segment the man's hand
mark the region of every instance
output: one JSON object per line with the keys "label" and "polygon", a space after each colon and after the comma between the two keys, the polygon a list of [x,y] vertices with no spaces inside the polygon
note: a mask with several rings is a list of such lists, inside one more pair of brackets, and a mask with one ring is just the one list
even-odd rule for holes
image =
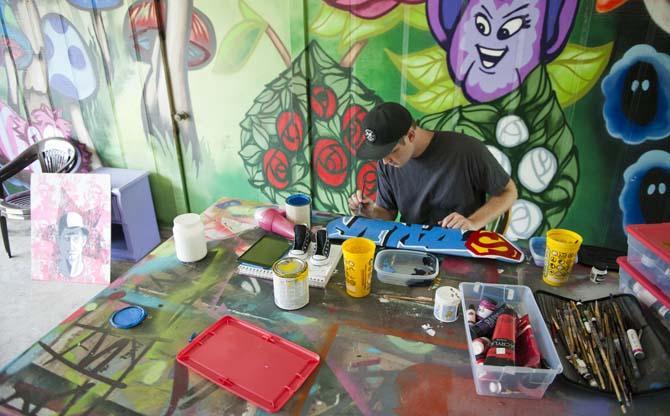
{"label": "man's hand", "polygon": [[357,190],[348,200],[348,205],[352,215],[362,215],[368,217],[373,217],[372,212],[374,208],[374,202],[369,198],[363,195],[361,190]]}
{"label": "man's hand", "polygon": [[475,230],[479,228],[469,219],[456,212],[453,212],[437,223],[442,227],[447,228],[460,229],[466,231]]}

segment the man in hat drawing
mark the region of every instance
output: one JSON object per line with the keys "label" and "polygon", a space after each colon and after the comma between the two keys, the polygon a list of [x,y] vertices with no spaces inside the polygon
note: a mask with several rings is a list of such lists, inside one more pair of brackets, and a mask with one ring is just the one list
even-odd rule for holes
{"label": "man in hat drawing", "polygon": [[77,212],[67,212],[59,219],[58,233],[59,259],[58,267],[59,273],[65,277],[76,277],[80,275],[85,268],[83,250],[88,238],[89,231],[84,225],[82,217]]}
{"label": "man in hat drawing", "polygon": [[351,211],[367,217],[394,221],[399,211],[403,222],[418,224],[438,224],[443,227],[470,230],[480,229],[509,209],[517,197],[517,189],[514,183],[482,142],[472,137],[457,132],[434,132],[418,127],[407,109],[400,104],[389,102],[378,105],[366,117],[363,122],[364,141],[356,155],[361,158],[377,160],[377,183],[378,187],[376,201],[362,195],[360,190],[350,197],[348,203]]}

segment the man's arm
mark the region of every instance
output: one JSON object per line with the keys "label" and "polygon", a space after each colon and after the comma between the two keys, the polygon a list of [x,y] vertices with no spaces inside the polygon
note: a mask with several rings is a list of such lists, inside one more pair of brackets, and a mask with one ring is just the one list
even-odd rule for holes
{"label": "man's arm", "polygon": [[471,215],[466,218],[455,212],[450,214],[439,223],[443,227],[464,229],[467,230],[477,230],[482,228],[499,216],[508,210],[517,198],[517,189],[513,181],[510,179],[499,195],[491,196],[486,203]]}
{"label": "man's arm", "polygon": [[362,192],[359,190],[350,197],[348,202],[352,215],[357,215],[360,208],[360,215],[370,218],[374,218],[393,221],[397,215],[397,211],[389,210],[378,205],[368,197],[363,196]]}
{"label": "man's arm", "polygon": [[373,202],[369,208],[367,209],[364,207],[362,211],[369,214],[367,215],[372,218],[376,218],[384,220],[393,221],[397,218],[397,211],[388,210],[378,205]]}

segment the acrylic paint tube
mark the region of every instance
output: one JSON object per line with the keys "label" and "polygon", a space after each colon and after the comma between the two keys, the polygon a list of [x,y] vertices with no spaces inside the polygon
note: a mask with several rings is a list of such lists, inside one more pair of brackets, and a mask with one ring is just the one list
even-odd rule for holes
{"label": "acrylic paint tube", "polygon": [[516,313],[510,308],[506,306],[497,319],[491,345],[486,357],[485,365],[510,366],[515,366],[515,360],[516,320]]}
{"label": "acrylic paint tube", "polygon": [[466,312],[467,321],[469,325],[474,325],[476,322],[476,312],[474,308],[474,305],[470,304]]}
{"label": "acrylic paint tube", "polygon": [[472,348],[475,355],[476,363],[481,366],[484,362],[486,355],[491,343],[490,339],[483,337],[473,339],[472,344]]}
{"label": "acrylic paint tube", "polygon": [[486,318],[479,321],[476,324],[469,327],[473,339],[481,337],[490,337],[493,333],[496,325],[496,321],[501,313],[503,312],[507,305],[503,304],[494,312]]}
{"label": "acrylic paint tube", "polygon": [[491,315],[495,311],[497,307],[497,303],[493,300],[488,298],[485,298],[480,301],[476,314],[476,317],[480,320],[484,319]]}
{"label": "acrylic paint tube", "polygon": [[516,365],[521,366],[535,368],[539,367],[541,356],[534,333],[527,314],[518,320],[517,326],[516,349]]}
{"label": "acrylic paint tube", "polygon": [[645,354],[637,334],[634,329],[629,329],[626,331],[632,352],[636,360],[641,360],[645,358]]}

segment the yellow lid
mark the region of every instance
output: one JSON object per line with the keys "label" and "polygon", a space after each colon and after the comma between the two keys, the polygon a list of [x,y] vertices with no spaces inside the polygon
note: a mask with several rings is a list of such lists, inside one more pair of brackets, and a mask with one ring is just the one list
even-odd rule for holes
{"label": "yellow lid", "polygon": [[286,257],[275,262],[272,267],[273,271],[277,276],[289,278],[298,276],[307,269],[307,264],[303,261],[297,258],[290,257]]}

